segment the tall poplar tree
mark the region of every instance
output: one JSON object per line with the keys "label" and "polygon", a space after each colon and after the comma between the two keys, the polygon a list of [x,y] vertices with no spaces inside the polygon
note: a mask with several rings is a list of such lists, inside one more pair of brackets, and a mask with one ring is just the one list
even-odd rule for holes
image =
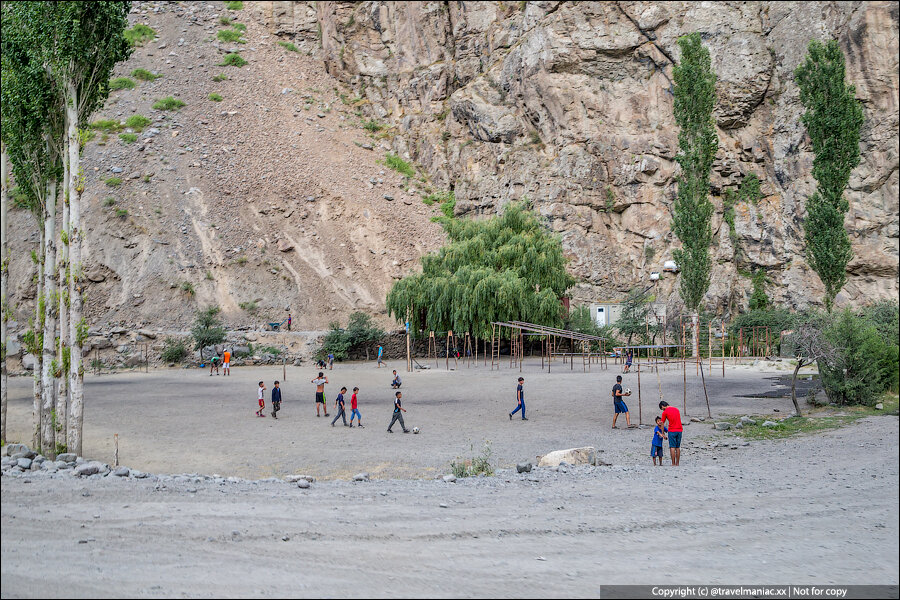
{"label": "tall poplar tree", "polygon": [[676,158],[682,170],[677,180],[677,196],[673,209],[673,231],[682,243],[682,248],[672,252],[681,271],[680,294],[687,308],[693,313],[694,331],[693,341],[694,355],[698,354],[698,329],[697,324],[700,305],[710,283],[711,260],[708,249],[712,241],[711,218],[713,206],[709,198],[709,176],[718,145],[718,140],[712,115],[715,104],[715,75],[712,71],[709,51],[702,45],[700,34],[694,33],[678,39],[682,59],[673,67],[674,83],[674,117],[680,129],[678,137],[680,151]]}
{"label": "tall poplar tree", "polygon": [[95,1],[91,2],[33,2],[36,17],[43,23],[46,43],[41,46],[55,89],[59,90],[65,110],[65,138],[68,176],[67,195],[69,215],[67,239],[69,272],[68,283],[69,317],[69,387],[71,400],[67,425],[67,443],[69,451],[80,454],[82,450],[83,404],[83,344],[87,336],[88,327],[83,315],[83,290],[81,198],[84,188],[84,177],[80,164],[80,140],[79,129],[89,121],[92,114],[103,105],[109,93],[108,81],[116,63],[128,58],[132,48],[123,35],[128,25],[127,17],[131,3],[126,1]]}
{"label": "tall poplar tree", "polygon": [[864,120],[862,106],[855,96],[855,87],[845,82],[845,59],[837,40],[832,40],[825,44],[813,39],[809,45],[806,60],[795,70],[795,80],[800,90],[800,100],[806,110],[801,119],[809,134],[815,156],[812,173],[818,184],[815,192],[808,198],[806,207],[807,213],[804,225],[807,260],[824,285],[826,309],[830,312],[835,298],[846,282],[846,267],[852,257],[851,243],[843,222],[850,205],[843,195],[852,171],[860,162],[859,142],[860,130]]}

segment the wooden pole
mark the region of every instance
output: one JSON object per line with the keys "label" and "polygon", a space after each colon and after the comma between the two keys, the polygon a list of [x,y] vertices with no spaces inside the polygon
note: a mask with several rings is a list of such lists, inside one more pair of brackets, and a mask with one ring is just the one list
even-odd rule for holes
{"label": "wooden pole", "polygon": [[712,370],[712,321],[708,321],[708,343],[709,365],[709,369]]}
{"label": "wooden pole", "polygon": [[721,349],[722,357],[722,373],[723,379],[725,376],[725,359],[726,361],[725,352],[726,330],[724,323],[724,319],[721,324],[722,330],[721,329],[722,337],[721,335],[722,345],[722,351]]}
{"label": "wooden pole", "polygon": [[705,377],[703,374],[702,364],[700,369],[701,373],[701,376],[703,384],[703,388],[707,406],[708,410],[708,418],[711,418],[711,413],[708,396],[707,389],[705,383]]}
{"label": "wooden pole", "polygon": [[683,367],[683,411],[682,411],[684,415],[687,415],[686,406],[686,357],[682,357]]}
{"label": "wooden pole", "polygon": [[407,372],[412,372],[411,344],[410,333],[407,327],[406,336],[406,343],[407,365]]}
{"label": "wooden pole", "polygon": [[642,422],[642,399],[641,388],[640,373],[641,371],[640,366],[638,363],[637,372],[638,393],[639,407],[639,424],[643,423]]}
{"label": "wooden pole", "polygon": [[114,443],[115,447],[114,456],[114,466],[119,467],[119,450],[118,441],[119,435],[117,432],[114,436]]}
{"label": "wooden pole", "polygon": [[283,381],[286,381],[286,357],[283,357]]}

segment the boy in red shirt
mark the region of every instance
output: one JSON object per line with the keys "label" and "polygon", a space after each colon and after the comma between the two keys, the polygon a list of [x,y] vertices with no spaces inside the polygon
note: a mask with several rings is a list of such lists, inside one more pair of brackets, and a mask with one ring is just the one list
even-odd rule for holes
{"label": "boy in red shirt", "polygon": [[680,413],[677,408],[670,406],[665,401],[661,401],[658,406],[662,411],[660,425],[664,425],[668,420],[668,435],[670,454],[672,466],[679,466],[680,460],[680,447],[682,439],[683,429]]}
{"label": "boy in red shirt", "polygon": [[355,416],[357,418],[357,422],[359,429],[364,427],[361,423],[361,415],[357,407],[357,396],[359,388],[354,386],[353,391],[351,398],[351,406],[350,427],[353,428],[353,420]]}

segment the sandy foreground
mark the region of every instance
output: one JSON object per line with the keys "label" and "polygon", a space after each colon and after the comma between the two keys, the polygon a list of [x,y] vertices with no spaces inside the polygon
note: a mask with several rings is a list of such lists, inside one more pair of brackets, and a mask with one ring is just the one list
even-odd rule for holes
{"label": "sandy foreground", "polygon": [[[390,407],[389,373],[358,364],[329,373],[331,380],[370,389],[360,405],[367,428],[349,430],[315,418],[308,369],[288,373],[288,381],[302,390],[286,396],[283,420],[253,418],[252,380],[275,378],[263,369],[247,369],[229,382],[181,370],[90,379],[86,456],[108,461],[104,439],[113,428],[121,435],[124,464],[153,473],[215,473],[253,477],[306,471],[325,476],[306,490],[284,482],[165,476],[142,479],[2,478],[2,597],[81,596],[334,596],[373,597],[596,596],[600,585],[637,583],[898,584],[898,507],[897,416],[874,417],[826,433],[749,444],[698,422],[685,429],[686,446],[680,469],[650,466],[648,430],[609,430],[608,389],[615,370],[590,374],[525,372],[529,422],[507,420],[516,372],[430,372],[404,377],[410,426],[423,427],[420,436],[385,433]],[[750,399],[738,395],[771,388],[770,375],[737,370],[709,381],[713,414],[756,414],[788,410],[783,399]],[[614,466],[543,469],[520,475],[507,466],[546,451],[590,443],[605,451],[600,455]],[[448,472],[449,459],[475,453],[490,438],[500,470],[495,476],[446,482],[432,477]],[[10,431],[27,430],[27,379],[11,385]],[[681,372],[651,377],[653,396],[681,394]],[[345,473],[369,470],[373,481],[351,482]]]}

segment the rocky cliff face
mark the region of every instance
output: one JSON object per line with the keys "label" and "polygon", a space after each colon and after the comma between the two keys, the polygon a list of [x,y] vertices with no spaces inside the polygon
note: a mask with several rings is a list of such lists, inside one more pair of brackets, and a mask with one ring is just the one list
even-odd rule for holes
{"label": "rocky cliff face", "polygon": [[[864,105],[866,120],[861,140],[862,164],[854,171],[847,194],[851,208],[846,220],[855,254],[839,304],[898,296],[898,4],[891,2],[254,2],[249,7],[262,24],[323,61],[329,74],[356,90],[370,116],[398,126],[392,149],[423,167],[437,183],[456,192],[456,214],[476,215],[497,212],[508,201],[528,197],[561,236],[574,273],[586,281],[574,294],[577,301],[619,297],[634,284],[647,283],[678,243],[669,229],[675,189],[677,132],[672,113],[672,64],[679,59],[677,37],[698,30],[709,49],[718,78],[717,121],[720,145],[712,179],[716,239],[709,307],[724,313],[745,305],[751,282],[738,273],[763,268],[769,276],[768,293],[778,302],[799,307],[820,302],[823,287],[804,259],[802,223],[806,198],[814,188],[811,147],[799,119],[802,110],[792,76],[811,39],[838,38],[848,59],[848,75]],[[733,234],[723,219],[722,196],[753,172],[762,183],[760,200],[736,204]],[[677,299],[676,278],[666,275],[656,285],[659,298]]]}

